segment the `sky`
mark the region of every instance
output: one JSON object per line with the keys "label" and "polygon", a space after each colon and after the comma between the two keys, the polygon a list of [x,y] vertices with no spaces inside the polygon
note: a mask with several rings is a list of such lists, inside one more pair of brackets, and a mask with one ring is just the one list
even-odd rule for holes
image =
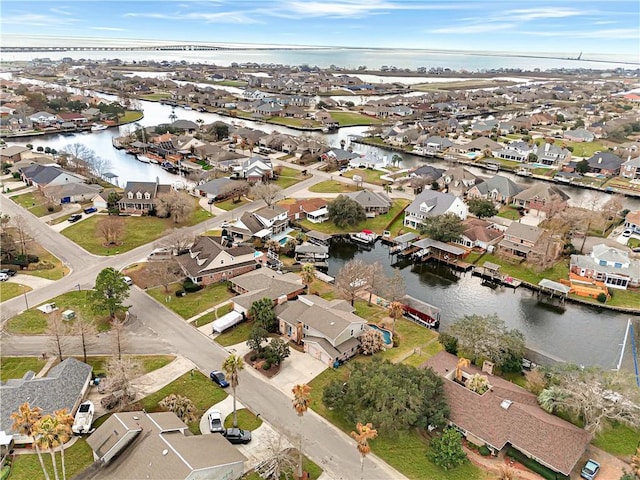
{"label": "sky", "polygon": [[486,1],[450,0],[95,0],[0,0],[0,26],[5,44],[15,35],[73,36],[211,42],[296,45],[519,52],[579,52],[622,54],[640,59],[640,2],[636,0],[508,0]]}

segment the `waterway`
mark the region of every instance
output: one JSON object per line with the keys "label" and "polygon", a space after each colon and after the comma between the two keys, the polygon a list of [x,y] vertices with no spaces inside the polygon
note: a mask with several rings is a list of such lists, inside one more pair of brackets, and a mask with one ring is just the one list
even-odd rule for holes
{"label": "waterway", "polygon": [[[502,287],[494,289],[481,285],[481,278],[467,274],[456,273],[443,265],[406,263],[399,269],[406,283],[406,293],[442,309],[440,331],[445,331],[454,322],[465,315],[477,314],[481,315],[496,314],[503,319],[508,327],[517,329],[524,334],[529,347],[573,363],[587,365],[597,365],[607,368],[614,368],[617,364],[626,327],[628,316],[595,308],[568,303],[563,310],[538,301],[536,293],[521,287],[517,289]],[[388,247],[378,242],[372,250],[366,250],[348,241],[334,241],[330,247],[329,274],[334,277],[347,261],[357,257],[369,265],[378,262],[383,265],[386,275],[392,276],[394,269],[391,265],[394,260],[389,254]]]}

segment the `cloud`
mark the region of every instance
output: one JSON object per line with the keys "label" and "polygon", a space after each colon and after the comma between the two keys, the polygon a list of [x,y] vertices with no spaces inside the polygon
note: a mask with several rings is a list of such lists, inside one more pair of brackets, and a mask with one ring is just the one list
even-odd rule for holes
{"label": "cloud", "polygon": [[578,16],[587,14],[586,10],[581,10],[564,7],[544,7],[540,8],[516,9],[505,11],[503,15],[515,21],[526,22],[534,20],[554,18],[564,18]]}
{"label": "cloud", "polygon": [[91,27],[89,28],[93,30],[108,31],[126,31],[126,29],[117,27]]}
{"label": "cloud", "polygon": [[50,8],[49,11],[57,15],[63,15],[68,16],[72,15],[72,13],[66,9],[69,7],[53,7],[55,8]]}
{"label": "cloud", "polygon": [[635,28],[619,28],[617,29],[603,29],[597,30],[575,31],[525,31],[519,32],[527,35],[549,37],[580,38],[591,38],[614,39],[637,39],[638,35],[638,30]]}
{"label": "cloud", "polygon": [[22,14],[18,13],[19,14],[7,15],[0,15],[0,23],[10,25],[21,25],[38,26],[36,27],[44,26],[49,27],[53,25],[57,26],[74,24],[79,22],[79,20],[75,18],[54,16],[43,14],[26,13]]}
{"label": "cloud", "polygon": [[458,25],[430,30],[427,32],[439,34],[473,34],[499,31],[512,30],[518,25],[514,23],[508,23],[482,23],[476,24]]}
{"label": "cloud", "polygon": [[197,12],[176,14],[154,13],[127,13],[123,15],[126,17],[145,18],[176,21],[201,21],[205,23],[222,23],[251,24],[262,23],[257,19],[249,15],[245,12],[235,11],[230,11],[226,12]]}

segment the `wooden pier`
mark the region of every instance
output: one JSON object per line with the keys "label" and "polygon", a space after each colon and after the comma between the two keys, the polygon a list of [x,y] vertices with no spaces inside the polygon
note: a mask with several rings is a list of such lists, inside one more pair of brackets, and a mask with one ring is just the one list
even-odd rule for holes
{"label": "wooden pier", "polygon": [[497,285],[501,285],[513,288],[517,288],[521,285],[521,281],[510,276],[499,272],[500,267],[501,266],[490,262],[486,262],[481,266],[475,266],[472,274],[480,277],[487,282]]}

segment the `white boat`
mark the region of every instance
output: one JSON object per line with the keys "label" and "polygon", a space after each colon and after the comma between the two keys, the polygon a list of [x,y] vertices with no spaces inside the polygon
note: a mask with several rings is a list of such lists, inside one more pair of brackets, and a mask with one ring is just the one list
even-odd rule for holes
{"label": "white boat", "polygon": [[91,128],[92,133],[93,132],[105,130],[108,128],[106,125],[102,124],[93,124]]}
{"label": "white boat", "polygon": [[73,433],[77,435],[85,434],[90,432],[94,414],[94,404],[90,401],[86,401],[80,405],[76,413],[74,421],[72,428]]}
{"label": "white boat", "polygon": [[376,242],[379,236],[375,233],[369,230],[364,230],[354,234],[350,234],[350,238],[355,241],[366,245],[370,245]]}
{"label": "white boat", "polygon": [[532,176],[532,172],[529,169],[525,168],[519,168],[516,172],[515,171],[516,175],[529,177]]}
{"label": "white boat", "polygon": [[148,156],[144,154],[137,154],[136,157],[138,160],[144,163],[151,163],[151,158]]}

